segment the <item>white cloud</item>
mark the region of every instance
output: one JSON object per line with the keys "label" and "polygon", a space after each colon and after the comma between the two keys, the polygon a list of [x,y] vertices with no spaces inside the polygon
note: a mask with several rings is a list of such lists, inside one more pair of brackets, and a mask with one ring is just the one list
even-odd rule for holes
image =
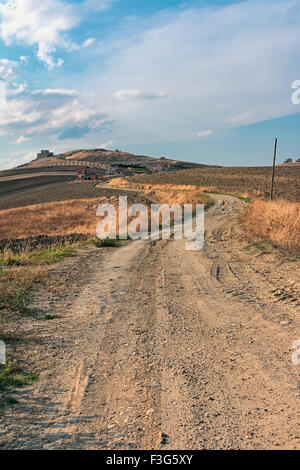
{"label": "white cloud", "polygon": [[[91,10],[98,11],[106,9],[112,4],[112,0],[96,0],[98,1],[87,0],[82,4],[69,4],[60,0],[5,0],[0,6],[1,26],[0,31],[0,35],[7,45],[11,45],[14,41],[19,44],[31,46],[37,46],[37,57],[51,69],[61,66],[64,61],[60,58],[55,60],[54,55],[57,49],[65,49],[70,52],[81,47],[74,44],[66,37],[66,33],[81,22],[84,16],[88,14]],[[84,42],[82,47],[87,47],[92,44],[93,38],[89,38]],[[25,56],[22,56],[24,62]]]}
{"label": "white cloud", "polygon": [[[79,21],[78,9],[67,3],[56,0],[14,0],[16,1],[7,0],[0,4],[1,24],[1,37],[8,46],[14,41],[32,46],[37,44],[38,48],[37,55],[40,60],[47,64],[49,68],[60,65],[61,61],[54,62],[53,54],[57,48],[65,45],[66,41],[63,34],[75,26]],[[9,8],[10,4],[13,8]]]}
{"label": "white cloud", "polygon": [[34,152],[29,152],[24,155],[23,152],[14,152],[8,159],[6,156],[0,155],[1,165],[1,169],[8,169],[16,167],[22,164],[23,164],[27,163],[31,161],[36,157],[36,153]]}
{"label": "white cloud", "polygon": [[[291,82],[299,77],[300,50],[299,45],[300,15],[300,0],[249,0],[240,2],[191,2],[183,9],[169,9],[152,16],[124,18],[123,25],[101,44],[98,37],[92,49],[93,54],[99,53],[104,60],[91,60],[88,69],[82,71],[82,88],[94,93],[93,100],[84,99],[74,91],[60,90],[64,85],[56,84],[57,90],[39,90],[33,94],[23,93],[15,100],[9,100],[5,113],[0,116],[0,133],[18,136],[57,132],[53,135],[71,135],[75,128],[82,132],[100,127],[106,121],[116,120],[118,124],[114,139],[125,144],[184,140],[193,128],[200,132],[253,123],[297,112],[296,108],[291,102]],[[0,33],[7,43],[17,42],[30,45],[44,53],[44,62],[50,61],[49,66],[59,64],[55,52],[61,48],[72,50],[82,48],[92,37],[76,45],[66,38],[67,32],[92,10],[108,8],[110,1],[87,0],[83,3],[71,5],[58,0],[19,0],[16,4],[16,12],[26,4],[32,6],[27,15],[17,15],[18,21],[6,12]],[[112,136],[106,135],[101,140],[108,140]],[[65,13],[71,7],[70,17]]]}
{"label": "white cloud", "polygon": [[197,133],[197,136],[200,137],[205,137],[211,135],[213,132],[214,131],[210,129],[208,130],[202,130]]}
{"label": "white cloud", "polygon": [[93,44],[95,40],[95,38],[88,38],[83,42],[82,47],[85,48],[86,48]]}
{"label": "white cloud", "polygon": [[86,9],[89,9],[97,12],[98,11],[103,11],[109,8],[112,4],[116,2],[118,0],[85,0],[83,7]]}
{"label": "white cloud", "polygon": [[225,122],[233,124],[240,125],[246,124],[251,121],[252,118],[255,117],[255,112],[253,111],[246,111],[241,113],[240,113],[229,118],[225,120]]}
{"label": "white cloud", "polygon": [[[106,54],[107,62],[99,84],[99,76],[89,83],[92,89],[99,88],[99,98],[113,94],[115,102],[111,104],[119,127],[118,142],[151,142],[183,140],[196,125],[201,129],[218,129],[257,122],[297,112],[291,102],[290,84],[298,78],[300,57],[299,39],[300,21],[300,0],[251,0],[203,7],[195,6],[179,10],[164,11],[146,20],[129,21],[120,37],[101,46],[101,54]],[[167,96],[163,99],[144,101],[147,96],[154,98],[151,91],[167,90]],[[135,101],[140,105],[134,107],[124,106],[122,102]],[[95,76],[99,68],[95,67]]]}
{"label": "white cloud", "polygon": [[157,99],[162,98],[166,96],[165,92],[154,93],[148,92],[143,92],[142,90],[136,89],[130,89],[126,90],[122,89],[120,90],[119,90],[114,93],[114,97],[119,100],[138,100]]}
{"label": "white cloud", "polygon": [[115,145],[115,141],[114,140],[111,140],[101,143],[100,148],[104,148],[107,149],[113,147]]}
{"label": "white cloud", "polygon": [[33,95],[48,96],[58,96],[60,95],[64,97],[68,96],[72,97],[79,96],[79,95],[78,91],[71,89],[43,89],[39,90],[36,90],[32,92]]}
{"label": "white cloud", "polygon": [[88,96],[80,96],[77,91],[70,89],[46,89],[44,90],[37,90],[31,93],[25,92],[18,96],[10,96],[7,100],[5,106],[0,107],[0,135],[9,135],[16,136],[19,143],[33,137],[55,135],[58,140],[72,139],[76,139],[85,135],[91,132],[98,132],[109,131],[113,124],[113,120],[99,108],[99,105],[93,103]]}
{"label": "white cloud", "polygon": [[15,78],[16,75],[15,70],[18,64],[14,61],[7,59],[0,59],[0,79],[4,81],[9,81]]}
{"label": "white cloud", "polygon": [[21,83],[19,84],[13,84],[13,86],[7,89],[7,95],[8,97],[17,96],[21,94],[25,91],[27,87],[27,83]]}
{"label": "white cloud", "polygon": [[22,135],[16,139],[15,142],[17,144],[21,144],[27,141],[31,140],[30,137],[26,137]]}

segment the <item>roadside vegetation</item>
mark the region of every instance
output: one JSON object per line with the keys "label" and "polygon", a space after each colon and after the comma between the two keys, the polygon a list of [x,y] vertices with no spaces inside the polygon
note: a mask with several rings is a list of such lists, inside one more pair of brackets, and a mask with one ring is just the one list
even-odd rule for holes
{"label": "roadside vegetation", "polygon": [[[38,320],[49,320],[53,319],[57,316],[52,314],[39,315],[32,309],[31,305],[34,300],[35,292],[40,291],[51,292],[61,287],[61,281],[55,276],[49,274],[42,265],[47,265],[68,256],[72,256],[76,248],[69,246],[63,247],[53,247],[52,249],[20,253],[16,254],[7,251],[0,255],[0,340],[4,340],[7,344],[15,339],[13,329],[7,340],[5,332],[7,326],[15,323],[15,321],[31,317]],[[18,403],[11,394],[17,388],[31,384],[37,377],[35,374],[22,370],[14,359],[8,357],[6,364],[0,366],[0,413],[5,406]]]}
{"label": "roadside vegetation", "polygon": [[111,239],[107,237],[108,238],[102,239],[95,239],[93,243],[97,248],[108,247],[116,247],[120,246],[121,242],[119,240],[115,239]]}
{"label": "roadside vegetation", "polygon": [[70,245],[66,245],[61,247],[54,247],[47,249],[43,250],[27,251],[15,254],[9,250],[5,250],[3,254],[0,257],[0,266],[34,266],[38,265],[51,264],[61,260],[67,257],[73,256],[76,252],[76,248]]}
{"label": "roadside vegetation", "polygon": [[11,405],[19,403],[15,398],[10,395],[17,388],[32,384],[37,378],[37,374],[31,373],[24,371],[19,367],[15,361],[8,359],[5,365],[0,365],[0,411],[7,405]]}
{"label": "roadside vegetation", "polygon": [[18,268],[12,267],[8,268],[0,267],[0,320],[7,317],[8,314],[13,313],[27,313],[29,304],[33,301],[33,290],[38,287],[47,285],[50,281],[40,267],[34,267]]}
{"label": "roadside vegetation", "polygon": [[271,241],[273,245],[295,253],[300,253],[300,203],[292,202],[280,199],[271,201],[266,200],[256,199],[248,206],[245,217],[243,219],[243,224],[248,234],[255,237],[258,237],[262,240]]}

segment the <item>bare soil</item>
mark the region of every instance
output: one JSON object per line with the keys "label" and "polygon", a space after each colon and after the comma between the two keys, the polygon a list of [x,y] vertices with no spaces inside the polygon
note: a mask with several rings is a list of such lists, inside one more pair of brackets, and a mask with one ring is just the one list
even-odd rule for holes
{"label": "bare soil", "polygon": [[[93,248],[83,249],[79,255],[49,267],[49,273],[64,276],[67,289],[62,293],[38,294],[32,308],[36,313],[5,325],[9,337],[8,348],[27,368],[40,374],[36,383],[15,393],[19,403],[6,409],[0,425],[0,446],[5,449],[283,449],[300,449],[299,433],[300,367],[292,363],[292,342],[299,338],[299,269],[297,264],[279,257],[276,252],[263,253],[242,239],[238,222],[243,203],[232,197],[219,195],[206,217],[206,242],[203,250],[196,252],[186,251],[184,239],[154,242],[131,241],[118,248],[97,249]],[[37,318],[46,313],[57,315],[53,320],[43,321]]]}
{"label": "bare soil", "polygon": [[[103,187],[96,186],[94,182],[80,182],[78,183],[73,181],[69,182],[64,181],[48,183],[37,178],[33,180],[35,181],[37,186],[34,185],[26,187],[15,188],[15,186],[11,186],[11,182],[7,183],[6,189],[4,187],[4,183],[0,184],[0,193],[3,189],[0,200],[0,210],[1,210],[43,203],[64,201],[65,200],[81,199],[106,198],[122,195],[128,195],[128,193],[118,189],[106,189]],[[133,196],[137,191],[132,191]],[[74,176],[70,178],[74,180]]]}

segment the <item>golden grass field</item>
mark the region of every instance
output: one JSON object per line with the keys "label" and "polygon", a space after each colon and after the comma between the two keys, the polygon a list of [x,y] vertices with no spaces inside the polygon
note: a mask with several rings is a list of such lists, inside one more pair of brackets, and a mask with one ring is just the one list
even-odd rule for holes
{"label": "golden grass field", "polygon": [[[118,198],[113,195],[110,199],[104,198],[80,199],[38,204],[4,210],[0,211],[0,232],[1,238],[19,238],[42,235],[67,235],[73,233],[88,234],[95,235],[96,231],[96,226],[100,219],[96,214],[96,210],[99,204],[110,202],[118,209]],[[187,191],[163,191],[149,190],[144,193],[152,202],[171,204],[200,203],[209,204],[209,197],[199,190]]]}
{"label": "golden grass field", "polygon": [[38,204],[0,211],[0,216],[1,238],[20,238],[45,234],[50,236],[74,233],[95,233],[97,220],[96,215],[96,209],[99,204],[108,201],[105,199],[94,198],[96,199],[82,199]]}
{"label": "golden grass field", "polygon": [[250,204],[243,220],[243,224],[249,234],[273,242],[274,245],[300,254],[300,203],[292,202],[281,199],[272,201],[257,199]]}
{"label": "golden grass field", "polygon": [[108,182],[107,186],[113,188],[124,188],[128,189],[147,190],[158,190],[169,191],[173,190],[180,191],[190,191],[199,190],[199,187],[195,185],[181,184],[165,184],[163,183],[159,184],[155,184],[140,182],[142,183],[135,182],[130,179],[126,179],[121,177],[117,177],[112,179]]}

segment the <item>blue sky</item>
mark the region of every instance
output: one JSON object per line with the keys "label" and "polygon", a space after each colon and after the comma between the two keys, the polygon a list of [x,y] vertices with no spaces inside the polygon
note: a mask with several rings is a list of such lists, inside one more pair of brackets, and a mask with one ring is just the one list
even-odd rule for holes
{"label": "blue sky", "polygon": [[31,160],[41,148],[48,148],[56,153],[78,148],[117,148],[140,154],[171,157],[196,162],[226,165],[267,165],[271,163],[274,138],[279,137],[279,159],[300,156],[299,140],[300,106],[292,102],[291,95],[299,89],[292,90],[292,83],[300,78],[300,0],[199,1],[155,0],[1,0],[0,5],[0,91],[6,89],[6,99],[0,95],[0,169],[8,168]]}

